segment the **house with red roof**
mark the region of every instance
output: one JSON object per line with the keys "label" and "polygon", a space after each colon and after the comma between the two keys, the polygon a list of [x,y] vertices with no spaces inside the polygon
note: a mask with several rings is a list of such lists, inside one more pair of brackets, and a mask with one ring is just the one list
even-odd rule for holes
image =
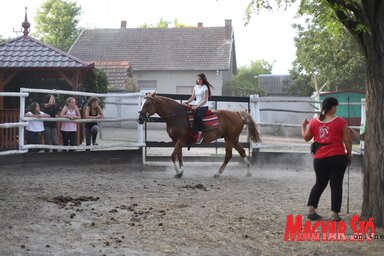
{"label": "house with red roof", "polygon": [[121,22],[121,27],[116,29],[87,29],[82,32],[69,51],[69,54],[90,63],[94,63],[97,68],[105,69],[108,79],[110,91],[122,91],[155,90],[160,93],[173,93],[190,94],[195,83],[196,74],[204,72],[208,79],[215,88],[213,95],[222,95],[222,89],[225,82],[231,79],[237,69],[234,33],[231,20],[225,20],[225,25],[221,27],[205,27],[199,22],[197,27],[169,28],[127,28],[125,20]]}

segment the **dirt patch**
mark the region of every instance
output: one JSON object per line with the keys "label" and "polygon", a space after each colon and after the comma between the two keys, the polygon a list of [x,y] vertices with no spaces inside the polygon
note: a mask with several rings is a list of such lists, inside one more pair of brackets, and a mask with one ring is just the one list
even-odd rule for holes
{"label": "dirt patch", "polygon": [[46,202],[51,202],[57,204],[62,207],[64,207],[69,203],[70,203],[74,206],[80,206],[81,204],[81,202],[91,201],[95,201],[99,200],[99,197],[80,196],[76,198],[74,198],[70,196],[66,196],[58,195],[60,196],[50,197],[42,197],[41,199],[48,201]]}
{"label": "dirt patch", "polygon": [[[234,163],[229,165],[221,178],[215,180],[212,176],[218,169],[220,164],[207,164],[187,163],[183,178],[176,179],[170,164],[143,167],[138,165],[80,166],[73,169],[62,167],[57,168],[43,167],[32,169],[12,169],[0,168],[0,255],[288,255],[381,255],[384,250],[384,240],[356,242],[284,242],[285,225],[288,214],[305,214],[307,197],[314,181],[314,172],[307,168],[284,168],[265,165],[262,169],[255,165],[252,170],[253,177],[245,177],[246,172],[243,166]],[[362,177],[360,171],[352,168],[350,174],[349,213],[345,213],[347,200],[347,179],[345,179],[342,215],[347,224],[354,215],[360,213],[362,201]],[[329,186],[321,198],[319,212],[326,217],[329,215],[330,201]],[[384,235],[383,230],[377,230],[378,234]]]}

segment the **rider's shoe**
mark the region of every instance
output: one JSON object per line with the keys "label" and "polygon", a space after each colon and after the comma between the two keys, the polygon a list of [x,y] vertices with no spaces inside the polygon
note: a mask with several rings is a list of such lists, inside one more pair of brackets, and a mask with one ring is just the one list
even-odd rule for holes
{"label": "rider's shoe", "polygon": [[203,138],[202,133],[198,133],[198,136],[195,143],[197,144],[201,144],[203,140]]}

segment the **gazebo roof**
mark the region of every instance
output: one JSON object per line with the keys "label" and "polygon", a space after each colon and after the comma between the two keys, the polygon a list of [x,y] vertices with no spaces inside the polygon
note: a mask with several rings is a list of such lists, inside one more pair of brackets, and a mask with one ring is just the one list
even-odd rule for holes
{"label": "gazebo roof", "polygon": [[56,48],[31,37],[27,35],[23,35],[0,44],[0,67],[5,68],[81,68],[94,67],[94,64],[89,64]]}
{"label": "gazebo roof", "polygon": [[27,8],[25,14],[25,19],[22,25],[23,29],[23,36],[18,37],[7,41],[0,44],[0,67],[3,68],[94,68],[94,64],[89,64],[54,47],[40,41],[29,36],[29,32],[30,24],[27,18]]}

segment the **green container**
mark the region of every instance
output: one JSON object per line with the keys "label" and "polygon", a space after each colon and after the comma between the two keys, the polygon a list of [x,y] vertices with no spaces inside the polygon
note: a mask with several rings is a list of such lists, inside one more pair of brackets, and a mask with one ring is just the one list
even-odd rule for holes
{"label": "green container", "polygon": [[[339,104],[336,115],[342,117],[348,121],[352,125],[359,125],[361,117],[361,99],[365,98],[365,94],[364,92],[349,90],[351,91],[338,91],[320,92],[320,101],[324,100],[327,97],[333,97],[338,99]],[[315,110],[320,111],[321,104],[316,104],[314,105],[320,108]],[[350,104],[348,107],[348,98]],[[314,96],[311,98],[314,99]],[[349,116],[349,121],[348,119]]]}

